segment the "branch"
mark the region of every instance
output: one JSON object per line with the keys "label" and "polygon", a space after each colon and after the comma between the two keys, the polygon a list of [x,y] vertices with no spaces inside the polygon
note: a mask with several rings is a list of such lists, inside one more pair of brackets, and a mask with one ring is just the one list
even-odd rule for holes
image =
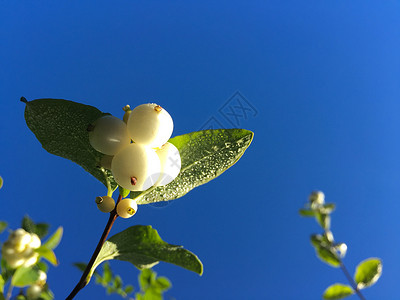
{"label": "branch", "polygon": [[[88,282],[87,283],[87,278],[94,263],[102,247],[105,242],[110,231],[114,223],[118,216],[117,212],[115,207],[114,210],[110,212],[110,216],[106,226],[94,252],[79,281],[68,297],[67,296],[66,300],[70,300],[74,298],[78,292],[86,286]],[[123,195],[119,195],[116,205],[121,201]]]}

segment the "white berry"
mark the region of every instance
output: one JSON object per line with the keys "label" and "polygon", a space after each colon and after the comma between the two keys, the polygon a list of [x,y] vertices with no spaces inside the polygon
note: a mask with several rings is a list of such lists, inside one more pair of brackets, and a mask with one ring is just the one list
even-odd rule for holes
{"label": "white berry", "polygon": [[39,298],[42,292],[42,287],[36,284],[32,284],[27,290],[26,292],[29,300],[34,300]]}
{"label": "white berry", "polygon": [[181,167],[181,160],[179,150],[172,144],[168,142],[159,149],[156,152],[160,160],[161,166],[161,173],[159,179],[155,185],[160,186],[165,185],[171,182],[176,178],[180,171]]}
{"label": "white berry", "polygon": [[91,126],[94,128],[88,128],[89,132],[89,139],[90,143],[94,149],[104,154],[110,155],[114,155],[121,149],[126,146],[130,144],[130,139],[127,130],[126,124],[121,120],[111,115],[107,115],[100,118]]}
{"label": "white berry", "polygon": [[171,117],[167,111],[157,104],[150,103],[148,104],[143,104],[138,106],[134,109],[130,113],[127,125],[129,134],[132,139],[135,143],[146,145],[155,148],[160,147],[168,141],[171,136],[173,129],[173,122]]}
{"label": "white berry", "polygon": [[123,218],[129,218],[133,216],[136,212],[138,207],[136,201],[132,199],[128,198],[124,198],[126,199],[122,199],[118,204],[116,210],[118,215]]}
{"label": "white berry", "polygon": [[142,191],[148,189],[156,182],[159,177],[161,168],[160,165],[160,161],[157,155],[153,149],[133,143],[123,149],[112,159],[111,170],[115,180],[120,186],[128,190],[135,191]]}
{"label": "white berry", "polygon": [[103,212],[108,213],[112,211],[115,207],[115,202],[113,198],[108,196],[103,196],[101,197],[96,197],[95,201],[99,210]]}

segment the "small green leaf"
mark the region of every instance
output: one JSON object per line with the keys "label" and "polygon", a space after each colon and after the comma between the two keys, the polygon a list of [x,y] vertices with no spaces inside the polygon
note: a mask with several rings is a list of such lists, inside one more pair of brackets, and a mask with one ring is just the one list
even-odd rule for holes
{"label": "small green leaf", "polygon": [[327,214],[331,214],[335,209],[335,204],[333,203],[325,203],[327,204],[321,205],[321,207],[319,209],[321,213]]}
{"label": "small green leaf", "polygon": [[0,233],[5,232],[3,231],[7,228],[8,224],[8,223],[4,221],[0,221]]}
{"label": "small green leaf", "polygon": [[378,258],[369,258],[363,261],[357,266],[355,274],[354,279],[357,284],[358,289],[362,289],[366,287],[368,287],[374,284],[380,277],[382,273],[382,263],[380,259]]}
{"label": "small green leaf", "polygon": [[42,145],[45,150],[52,154],[66,158],[78,164],[100,181],[107,187],[111,185],[113,190],[117,186],[111,174],[111,172],[98,167],[103,155],[95,150],[90,144],[87,129],[88,125],[92,123],[104,115],[101,111],[94,107],[71,101],[58,99],[37,99],[26,103],[25,114],[25,119],[28,126]]}
{"label": "small green leaf", "polygon": [[331,266],[335,267],[339,267],[341,262],[339,256],[338,258],[338,254],[332,249],[332,247],[319,246],[315,247],[315,248],[317,256],[320,260],[326,263]]}
{"label": "small green leaf", "polygon": [[42,257],[48,261],[53,265],[56,266],[58,265],[58,261],[54,252],[50,249],[45,246],[38,247],[40,248],[35,249],[35,252],[39,253],[40,257]]}
{"label": "small green leaf", "polygon": [[80,271],[84,272],[84,271],[86,268],[87,264],[85,263],[77,262],[79,263],[74,263],[72,264],[80,270]]}
{"label": "small green leaf", "polygon": [[299,212],[300,215],[304,217],[315,217],[315,211],[314,211],[310,209],[300,209]]}
{"label": "small green leaf", "polygon": [[163,291],[169,289],[171,286],[171,282],[167,279],[169,278],[163,277],[158,277],[155,282],[155,286]]}
{"label": "small green leaf", "polygon": [[0,275],[0,293],[3,293],[4,291],[4,286],[5,282],[1,274]]}
{"label": "small green leaf", "polygon": [[103,265],[103,269],[102,284],[103,282],[106,286],[107,285],[111,282],[112,278],[113,277],[112,272],[108,263],[106,263]]}
{"label": "small green leaf", "polygon": [[181,160],[181,169],[180,173],[175,180],[165,186],[153,187],[143,192],[131,192],[131,198],[137,198],[137,204],[147,204],[155,202],[173,200],[181,197],[196,187],[206,183],[220,175],[238,161],[250,144],[253,138],[253,132],[242,129],[222,129],[218,130],[206,130],[194,132],[174,137],[168,141],[174,145],[179,149]]}
{"label": "small green leaf", "polygon": [[0,292],[0,300],[5,300],[5,298],[3,292]]}
{"label": "small green leaf", "polygon": [[44,223],[39,223],[35,224],[35,222],[27,215],[23,218],[22,222],[21,227],[26,231],[30,233],[34,233],[38,235],[40,237],[38,238],[43,238],[48,232],[49,225]]}
{"label": "small green leaf", "polygon": [[354,294],[354,292],[351,286],[343,284],[337,283],[328,287],[325,291],[323,295],[323,299],[330,300],[342,299],[353,294]]}
{"label": "small green leaf", "polygon": [[156,273],[154,272],[150,269],[143,269],[139,275],[139,283],[141,290],[145,290],[150,286],[152,285],[156,278]]}
{"label": "small green leaf", "polygon": [[119,192],[122,196],[124,198],[128,197],[130,193],[130,191],[121,187],[119,187]]}
{"label": "small green leaf", "polygon": [[35,269],[31,267],[27,268],[23,267],[18,267],[20,268],[17,268],[13,276],[11,281],[12,285],[16,286],[17,287],[24,287],[33,284],[38,280],[39,276],[38,270]]}
{"label": "small green leaf", "polygon": [[125,287],[124,292],[127,294],[129,294],[133,292],[134,291],[134,287],[132,285],[128,285],[126,286]]}
{"label": "small green leaf", "polygon": [[330,228],[330,223],[331,219],[329,214],[321,213],[317,212],[315,216],[316,219],[319,225],[325,230],[329,230]]}
{"label": "small green leaf", "polygon": [[3,181],[4,182],[2,177],[0,175],[0,189],[1,189],[3,185]]}
{"label": "small green leaf", "polygon": [[63,227],[60,226],[51,237],[48,238],[46,242],[45,242],[43,246],[52,250],[56,248],[58,245],[62,237],[63,233]]}
{"label": "small green leaf", "polygon": [[203,267],[201,262],[196,255],[180,246],[169,244],[162,240],[157,231],[150,226],[135,225],[113,236],[107,241],[104,244],[96,260],[88,277],[88,283],[94,271],[98,265],[107,260],[116,259],[130,262],[138,268],[143,269],[149,268],[162,261],[174,264],[197,273],[201,275],[203,271]]}

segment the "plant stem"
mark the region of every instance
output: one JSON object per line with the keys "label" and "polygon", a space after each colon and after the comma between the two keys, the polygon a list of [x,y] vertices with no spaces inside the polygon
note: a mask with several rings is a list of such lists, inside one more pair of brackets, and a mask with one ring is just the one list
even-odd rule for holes
{"label": "plant stem", "polygon": [[5,299],[7,300],[11,299],[13,287],[15,287],[10,283],[7,294]]}
{"label": "plant stem", "polygon": [[351,285],[356,294],[358,295],[361,300],[366,300],[366,299],[362,294],[360,290],[358,289],[357,285],[349,273],[347,269],[343,263],[341,262],[340,261],[340,266],[345,276]]}
{"label": "plant stem", "polygon": [[[86,286],[88,282],[88,278],[87,278],[102,247],[105,242],[110,231],[114,223],[118,216],[117,212],[115,207],[114,210],[110,212],[110,216],[102,235],[92,256],[82,275],[82,276],[77,284],[70,294],[66,299],[66,300],[70,300],[74,298],[78,292]],[[121,201],[123,195],[119,195],[116,205]]]}

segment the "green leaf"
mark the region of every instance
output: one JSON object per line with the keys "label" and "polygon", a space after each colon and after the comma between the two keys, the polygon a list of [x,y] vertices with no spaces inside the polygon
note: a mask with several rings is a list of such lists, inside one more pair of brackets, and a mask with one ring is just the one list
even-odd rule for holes
{"label": "green leaf", "polygon": [[119,187],[119,192],[122,196],[124,198],[128,197],[130,193],[130,191],[121,187]]}
{"label": "green leaf", "polygon": [[111,282],[113,275],[112,277],[112,272],[108,263],[105,263],[103,266],[103,270],[102,283],[105,283],[103,284],[107,285]]}
{"label": "green leaf", "polygon": [[310,209],[300,209],[299,212],[300,215],[304,217],[315,217],[315,211],[314,211]]}
{"label": "green leaf", "polygon": [[327,204],[321,205],[321,207],[319,209],[321,213],[327,214],[331,214],[335,209],[335,204],[333,203],[325,203]]}
{"label": "green leaf", "polygon": [[1,189],[3,185],[3,181],[4,182],[2,177],[0,175],[0,189]]}
{"label": "green leaf", "polygon": [[127,294],[129,294],[133,292],[134,288],[132,285],[127,285],[126,287],[125,285],[124,292]]}
{"label": "green leaf", "polygon": [[354,294],[354,292],[351,286],[343,284],[336,283],[328,287],[325,291],[323,295],[323,299],[331,300],[342,299],[353,294]]}
{"label": "green leaf", "polygon": [[315,216],[318,223],[324,230],[329,230],[330,228],[330,220],[331,222],[330,216],[329,214],[321,213],[317,212]]}
{"label": "green leaf", "polygon": [[61,239],[63,234],[63,227],[60,226],[51,237],[48,238],[46,242],[42,245],[52,250],[56,248],[60,242]]}
{"label": "green leaf", "polygon": [[145,290],[150,286],[152,285],[156,278],[156,273],[154,272],[150,269],[143,269],[139,275],[139,283],[141,290]]}
{"label": "green leaf", "polygon": [[3,293],[4,291],[4,286],[5,282],[1,274],[0,275],[0,293]]}
{"label": "green leaf", "polygon": [[111,185],[113,189],[117,186],[111,174],[111,172],[98,167],[103,154],[99,153],[90,145],[87,130],[88,125],[92,123],[104,115],[101,111],[94,107],[71,101],[58,99],[37,99],[26,103],[25,114],[25,119],[28,126],[42,145],[45,150],[52,154],[66,158],[78,164],[100,181],[107,187]]}
{"label": "green leaf", "polygon": [[0,300],[5,300],[5,298],[3,292],[0,292]]}
{"label": "green leaf", "polygon": [[94,271],[98,265],[107,260],[116,259],[130,262],[138,268],[143,269],[149,268],[162,261],[174,264],[197,273],[201,275],[203,271],[203,267],[201,262],[196,255],[180,246],[169,244],[163,241],[156,230],[149,226],[137,225],[129,228],[111,237],[103,246],[88,276],[88,283]]}
{"label": "green leaf", "polygon": [[325,235],[321,235],[317,234],[319,235],[311,235],[311,243],[315,249],[317,255],[319,259],[328,264],[334,267],[339,267],[341,262],[337,252],[336,252],[334,247],[331,242],[327,239]]}
{"label": "green leaf", "polygon": [[7,228],[8,224],[8,223],[4,221],[0,221],[0,233],[5,232],[3,231]]}
{"label": "green leaf", "polygon": [[168,141],[175,145],[179,150],[181,158],[181,169],[180,173],[175,180],[165,186],[153,187],[143,192],[131,192],[131,198],[137,198],[137,204],[146,204],[155,202],[173,200],[181,197],[196,187],[206,183],[220,175],[239,160],[249,146],[253,138],[253,132],[242,129],[221,129],[217,130],[207,130],[194,132],[174,137]]}
{"label": "green leaf", "polygon": [[17,287],[24,287],[33,284],[38,280],[39,276],[38,270],[35,269],[31,267],[27,268],[23,267],[18,267],[20,268],[17,268],[13,276],[11,281],[12,285],[16,286]]}
{"label": "green leaf", "polygon": [[40,237],[38,238],[43,238],[48,232],[49,225],[44,223],[39,223],[35,224],[35,222],[27,215],[23,218],[22,222],[21,227],[26,231],[30,233],[34,233],[38,235]]}
{"label": "green leaf", "polygon": [[357,266],[355,274],[354,279],[357,284],[358,289],[362,289],[369,286],[373,285],[380,277],[382,273],[382,263],[380,259],[378,258],[369,258],[363,261]]}
{"label": "green leaf", "polygon": [[155,282],[155,285],[158,289],[165,290],[169,289],[171,286],[171,282],[167,279],[169,278],[163,277],[158,277]]}
{"label": "green leaf", "polygon": [[50,249],[44,246],[42,246],[34,250],[35,252],[39,253],[40,257],[42,257],[48,261],[55,266],[59,265],[58,264],[58,261],[54,252]]}

